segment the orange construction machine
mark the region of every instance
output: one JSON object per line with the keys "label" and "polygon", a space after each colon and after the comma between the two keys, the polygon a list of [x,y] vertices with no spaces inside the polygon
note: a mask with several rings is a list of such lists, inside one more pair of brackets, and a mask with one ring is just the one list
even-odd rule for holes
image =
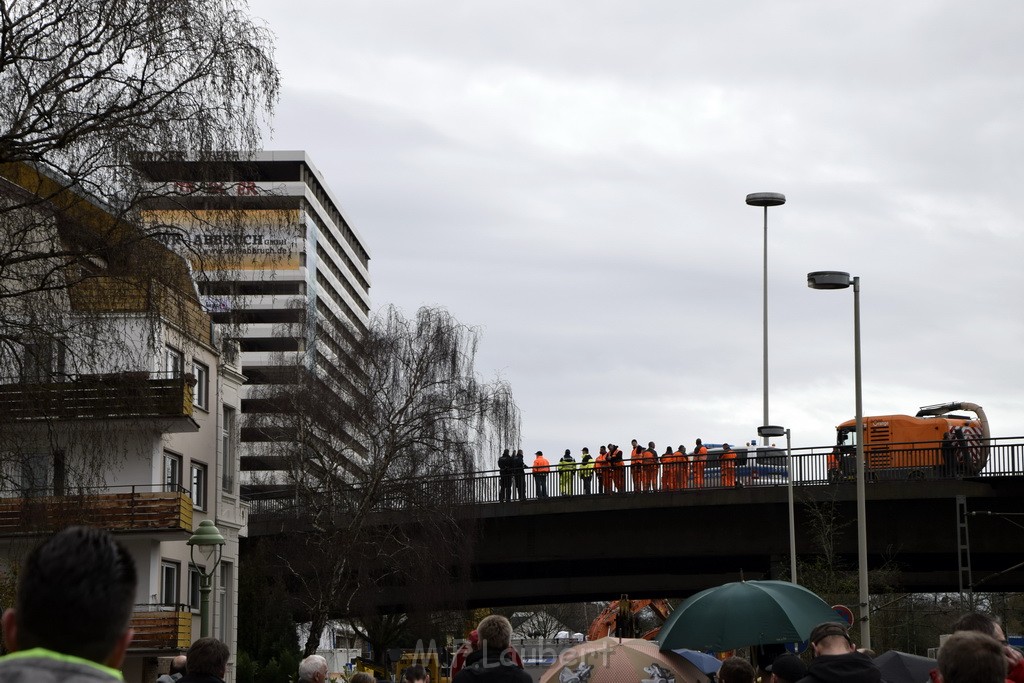
{"label": "orange construction machine", "polygon": [[[921,408],[915,416],[903,415],[870,416],[863,418],[866,473],[869,478],[923,478],[929,476],[975,476],[988,462],[990,434],[987,418],[981,406],[967,402],[951,402]],[[849,420],[837,426],[837,446],[829,460],[829,475],[834,478],[852,477],[856,469],[856,420]],[[959,410],[974,412],[976,417],[950,413]]]}
{"label": "orange construction machine", "polygon": [[[610,602],[606,608],[594,619],[589,628],[586,640],[591,641],[615,634],[619,614],[623,606],[620,600]],[[653,600],[629,600],[629,609],[630,617],[634,617],[648,607],[664,622],[668,617],[671,610],[666,600],[662,599]],[[639,637],[649,640],[654,639],[661,627],[650,630]]]}

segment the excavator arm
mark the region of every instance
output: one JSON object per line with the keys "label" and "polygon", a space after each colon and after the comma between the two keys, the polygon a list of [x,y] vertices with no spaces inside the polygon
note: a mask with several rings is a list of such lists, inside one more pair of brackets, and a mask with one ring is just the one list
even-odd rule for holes
{"label": "excavator arm", "polygon": [[962,410],[974,412],[977,416],[980,432],[976,430],[957,429],[955,434],[950,434],[950,442],[958,461],[965,466],[970,474],[978,474],[986,465],[988,460],[990,447],[990,429],[987,417],[981,405],[969,402],[951,402],[922,407],[915,417],[935,417],[945,415],[951,411]]}
{"label": "excavator arm", "polygon": [[[617,625],[619,609],[619,601],[612,601],[605,608],[593,621],[589,627],[587,636],[588,640],[596,640],[609,635],[614,635]],[[666,600],[662,599],[630,601],[630,613],[634,615],[649,607],[663,622],[667,619],[671,610]],[[642,635],[643,639],[652,640],[661,628],[656,628]]]}

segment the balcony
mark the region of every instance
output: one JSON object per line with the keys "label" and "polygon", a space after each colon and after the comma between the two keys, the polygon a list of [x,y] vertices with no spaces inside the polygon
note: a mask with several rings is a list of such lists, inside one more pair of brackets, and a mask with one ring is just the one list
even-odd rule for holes
{"label": "balcony", "polygon": [[192,643],[192,612],[184,605],[169,606],[157,605],[136,605],[129,625],[134,629],[134,635],[129,647],[129,652],[134,653],[166,650],[185,651]]}
{"label": "balcony", "polygon": [[196,431],[199,427],[193,419],[193,396],[189,377],[152,377],[146,372],[128,372],[102,375],[83,375],[67,382],[0,384],[0,414],[11,422],[25,422],[91,420],[150,420],[160,422],[164,432]]}
{"label": "balcony", "polygon": [[0,491],[0,537],[48,533],[75,524],[90,525],[120,533],[157,534],[161,540],[174,540],[187,538],[193,532],[193,507],[189,493],[179,487],[167,491],[161,484],[132,486],[95,488],[82,488],[66,495],[27,495],[23,492]]}

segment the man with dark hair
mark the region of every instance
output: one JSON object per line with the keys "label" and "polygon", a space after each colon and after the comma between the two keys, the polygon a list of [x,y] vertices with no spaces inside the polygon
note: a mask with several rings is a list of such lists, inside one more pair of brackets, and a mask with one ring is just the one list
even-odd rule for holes
{"label": "man with dark hair", "polygon": [[740,657],[733,656],[724,660],[717,674],[717,680],[721,683],[754,683],[755,679],[755,672],[752,665],[747,661]]}
{"label": "man with dark hair", "polygon": [[971,612],[963,615],[956,621],[953,627],[954,633],[961,632],[977,632],[990,636],[1002,645],[1007,669],[1006,680],[1015,683],[1024,683],[1024,656],[1019,651],[1008,644],[1005,634],[999,621],[996,617],[978,612]]}
{"label": "man with dark hair", "polygon": [[197,640],[192,644],[187,653],[187,673],[178,683],[222,683],[226,673],[227,662],[230,656],[228,646],[214,637],[204,637]]}
{"label": "man with dark hair", "polygon": [[866,655],[857,651],[847,631],[846,625],[836,622],[827,622],[816,625],[809,636],[810,647],[814,658],[807,670],[807,675],[798,683],[827,683],[841,680],[845,683],[879,683],[882,675],[876,664]]}
{"label": "man with dark hair", "polygon": [[787,652],[777,656],[772,663],[765,669],[770,675],[770,683],[795,683],[805,677],[807,673],[807,667],[797,655]]}
{"label": "man with dark hair", "polygon": [[132,633],[129,622],[135,600],[137,577],[134,562],[126,550],[109,532],[85,527],[70,527],[46,539],[29,553],[20,571],[15,608],[5,610],[2,620],[4,643],[11,654],[0,659],[0,681],[58,680],[71,682],[86,681],[122,681],[120,670]]}
{"label": "man with dark hair", "polygon": [[1002,683],[1006,679],[1007,665],[1003,650],[1003,645],[993,637],[977,631],[961,630],[950,636],[940,648],[938,656],[938,671],[942,683]]}
{"label": "man with dark hair", "polygon": [[401,683],[430,683],[430,676],[422,665],[417,664],[406,668],[402,675]]}

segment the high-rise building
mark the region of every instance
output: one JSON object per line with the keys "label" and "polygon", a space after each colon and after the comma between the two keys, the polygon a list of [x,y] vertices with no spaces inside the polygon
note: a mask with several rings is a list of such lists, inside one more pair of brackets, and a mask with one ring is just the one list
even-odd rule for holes
{"label": "high-rise building", "polygon": [[[364,240],[343,216],[340,206],[307,154],[301,151],[275,151],[243,156],[227,154],[216,162],[194,162],[171,156],[154,156],[137,165],[163,193],[150,202],[143,218],[151,225],[165,225],[190,255],[204,303],[222,334],[239,338],[242,369],[248,383],[243,387],[241,449],[244,491],[251,496],[286,490],[288,463],[273,443],[294,442],[296,435],[286,428],[261,428],[253,418],[274,408],[266,398],[266,387],[294,382],[295,373],[305,371],[338,387],[338,401],[344,401],[346,347],[366,331],[370,308],[369,253]],[[357,435],[347,435],[347,466],[358,469],[364,453]]]}

